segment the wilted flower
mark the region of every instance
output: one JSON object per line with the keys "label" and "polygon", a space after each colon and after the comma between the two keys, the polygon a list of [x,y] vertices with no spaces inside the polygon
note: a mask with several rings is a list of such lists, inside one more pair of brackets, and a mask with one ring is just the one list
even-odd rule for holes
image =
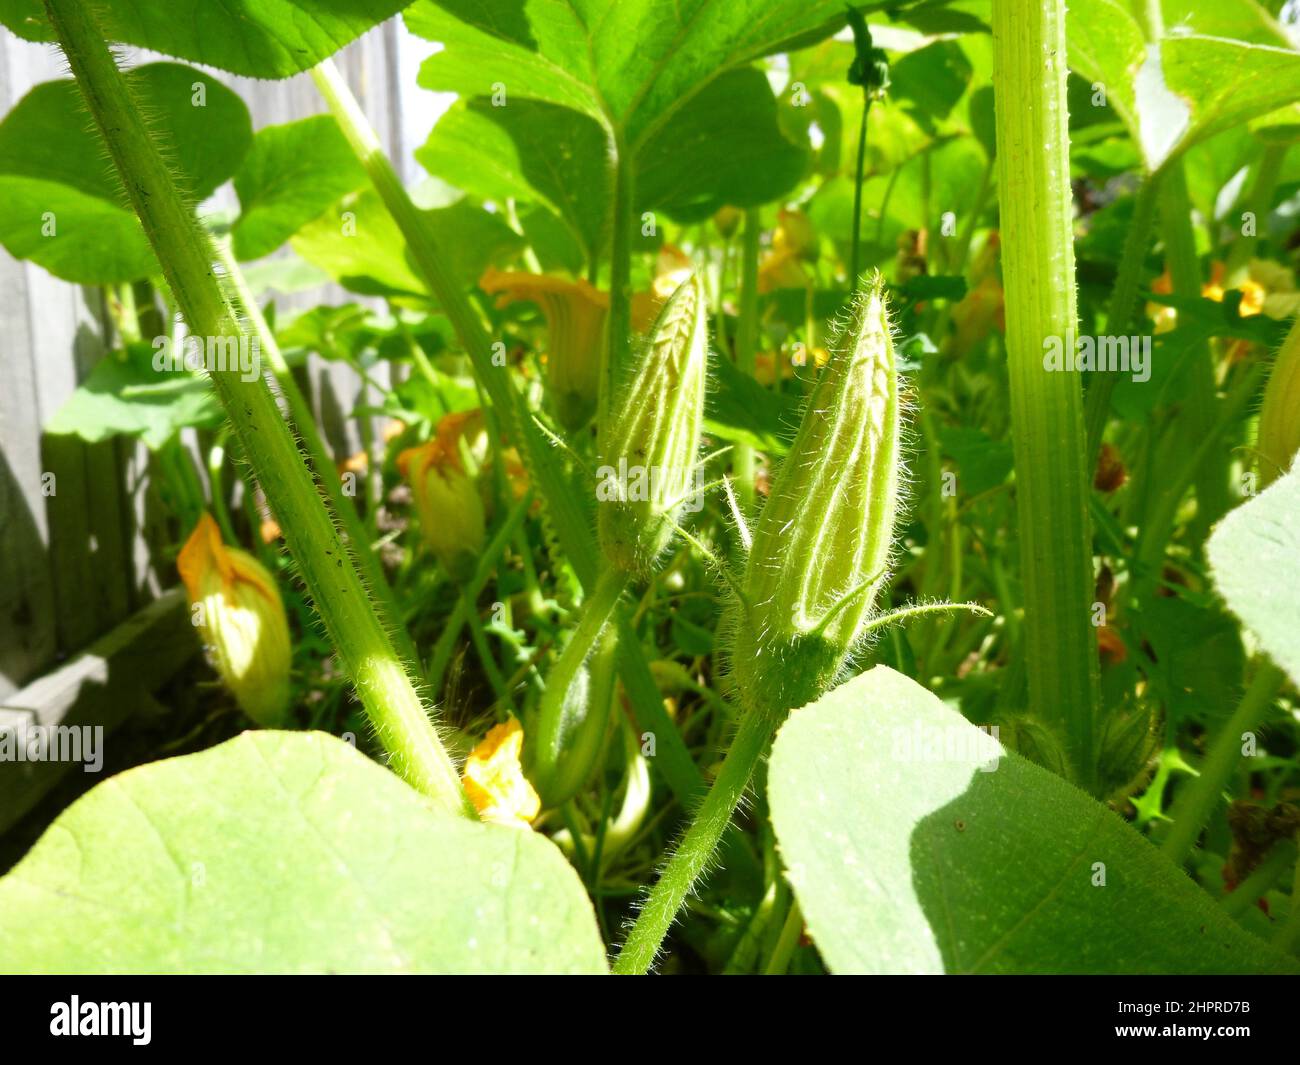
{"label": "wilted flower", "polygon": [[730,657],[741,696],[752,710],[777,711],[800,707],[820,695],[832,682],[863,632],[877,591],[886,576],[901,490],[900,398],[882,277],[878,274],[854,304],[850,321],[809,399],[795,442],[776,478],[758,524],[742,584],[743,602]]}
{"label": "wilted flower", "polygon": [[179,554],[177,564],[193,607],[195,624],[201,629],[215,668],[243,710],[257,723],[270,727],[283,726],[289,714],[291,646],[285,609],[275,579],[256,559],[243,550],[223,544],[218,524],[205,512]]}
{"label": "wilted flower", "polygon": [[484,739],[470,754],[463,769],[462,778],[466,793],[483,820],[519,827],[527,827],[540,811],[540,798],[523,773],[521,760],[524,735],[519,722],[514,718],[491,728]]}
{"label": "wilted flower", "polygon": [[601,426],[602,460],[597,487],[599,540],[607,558],[616,568],[635,576],[645,576],[671,539],[675,520],[693,493],[703,414],[708,350],[708,309],[701,279],[693,274],[667,299],[646,341],[641,345],[609,424]]}
{"label": "wilted flower", "polygon": [[489,267],[480,280],[480,287],[486,292],[497,296],[497,307],[504,307],[515,301],[532,301],[540,307],[547,321],[549,339],[545,362],[548,386],[556,415],[562,425],[571,430],[579,429],[588,422],[596,408],[609,298],[585,280],[571,281],[557,277],[519,272],[505,272]]}
{"label": "wilted flower", "polygon": [[424,540],[454,580],[465,580],[472,572],[477,558],[486,543],[486,522],[484,508],[475,479],[466,469],[460,449],[460,434],[443,432],[422,446],[404,451],[398,457],[398,467],[410,484]]}

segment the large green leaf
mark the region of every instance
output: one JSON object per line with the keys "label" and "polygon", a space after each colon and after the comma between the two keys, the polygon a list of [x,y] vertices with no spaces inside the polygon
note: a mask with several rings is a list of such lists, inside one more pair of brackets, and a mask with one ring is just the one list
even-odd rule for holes
{"label": "large green leaf", "polygon": [[886,667],[877,667],[792,715],[776,739],[769,774],[769,800],[783,859],[813,938],[828,965],[836,972],[936,973],[1049,972],[1300,972],[1300,966],[1241,929],[1178,869],[1115,814],[1063,780],[999,746],[924,688]]}
{"label": "large green leaf", "polygon": [[845,25],[842,0],[685,0],[669,5],[647,0],[420,0],[403,14],[412,32],[445,45],[422,68],[420,81],[426,87],[474,96],[492,96],[495,86],[504,86],[507,104],[511,98],[537,98],[581,111],[619,131],[634,151],[711,81],[727,71],[796,44],[812,43]]}
{"label": "large green leaf", "polygon": [[28,854],[0,883],[0,967],[16,972],[290,972],[597,973],[605,971],[604,952],[588,898],[571,866],[549,841],[526,830],[482,824],[435,811],[416,791],[339,740],[319,733],[250,732],[202,753],[151,764],[116,776],[94,788],[60,815]]}
{"label": "large green leaf", "polygon": [[[62,278],[89,285],[138,279],[158,270],[155,259],[102,143],[89,122],[79,90],[71,79],[42,83],[26,94],[0,123],[0,198],[6,206],[0,214],[0,240],[17,258],[29,258]],[[188,197],[201,201],[235,173],[253,138],[248,111],[239,96],[208,75],[190,67],[170,62],[145,65],[127,74],[134,90],[164,141],[178,182]]]}
{"label": "large green leaf", "polygon": [[1217,587],[1233,612],[1253,631],[1263,648],[1295,682],[1300,683],[1300,541],[1300,464],[1255,498],[1230,512],[1219,524],[1208,542],[1207,551]]}
{"label": "large green leaf", "polygon": [[367,180],[364,170],[332,116],[319,115],[282,125],[267,127],[258,132],[234,182],[242,210],[232,232],[235,253],[240,260],[258,259],[276,250],[304,225],[318,217],[340,198],[364,186]]}
{"label": "large green leaf", "polygon": [[[400,11],[411,0],[221,0],[135,0],[96,6],[105,35],[111,40],[128,43],[247,76],[273,78],[286,77],[314,66],[371,28]],[[55,37],[45,16],[41,0],[0,0],[0,20],[17,34],[29,40],[52,41]]]}
{"label": "large green leaf", "polygon": [[[604,250],[612,193],[607,133],[601,124],[587,114],[544,100],[516,99],[501,107],[482,97],[456,104],[439,121],[416,157],[432,174],[480,198],[538,203],[563,219],[591,261]],[[637,212],[659,210],[682,222],[706,218],[725,204],[748,206],[767,202],[792,189],[807,167],[808,153],[784,137],[778,121],[776,102],[764,74],[750,66],[727,72],[710,83],[636,153],[634,180]]]}

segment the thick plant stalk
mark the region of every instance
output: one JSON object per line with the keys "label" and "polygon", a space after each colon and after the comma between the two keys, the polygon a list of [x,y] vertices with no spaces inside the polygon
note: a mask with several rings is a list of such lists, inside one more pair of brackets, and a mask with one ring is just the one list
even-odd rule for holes
{"label": "thick plant stalk", "polygon": [[250,288],[228,240],[217,241],[217,250],[240,306],[255,330],[277,384],[287,403],[296,428],[312,460],[313,466],[355,550],[354,554],[371,591],[377,598],[381,616],[408,668],[417,679],[423,676],[418,655],[403,620],[401,611],[375,552],[369,549],[371,538],[350,497],[344,492],[341,477],[319,431],[310,408],[278,346],[276,339]]}
{"label": "thick plant stalk", "polygon": [[[449,272],[422,216],[406,192],[361,109],[334,64],[328,60],[311,71],[315,82],[402,234],[417,269],[452,324],[471,361],[475,375],[504,421],[506,432],[519,443],[520,451],[549,513],[567,560],[584,588],[593,589],[597,576],[597,549],[588,520],[550,446],[531,421],[531,416],[505,368],[493,365],[490,339],[464,293]],[[698,788],[699,773],[649,676],[645,655],[628,621],[619,617],[619,665],[640,730],[657,737],[657,762],[678,798],[685,800]]]}
{"label": "thick plant stalk", "polygon": [[1080,378],[1075,370],[1051,371],[1044,366],[1045,341],[1052,337],[1071,356],[1077,326],[1066,92],[1065,0],[993,0],[993,61],[1007,340],[1025,604],[1024,639],[1031,709],[1058,737],[1077,783],[1091,791],[1098,775],[1099,689],[1096,633],[1089,616],[1094,591],[1088,509],[1090,474],[1087,463]]}
{"label": "thick plant stalk", "polygon": [[1231,775],[1242,755],[1242,734],[1255,732],[1263,722],[1285,680],[1283,672],[1270,661],[1261,657],[1254,677],[1236,710],[1213,740],[1197,778],[1186,786],[1171,810],[1173,825],[1163,842],[1161,850],[1179,865],[1186,859],[1218,802]]}
{"label": "thick plant stalk", "polygon": [[[387,635],[352,558],[340,538],[264,377],[244,383],[238,370],[212,370],[210,378],[286,536],[291,551],[331,639],[398,774],[446,808],[472,817],[455,769]],[[241,327],[215,274],[212,242],[176,186],[162,154],[132,97],[89,7],[80,0],[47,0],[46,9],[74,74],[181,311],[195,336],[242,340]]]}

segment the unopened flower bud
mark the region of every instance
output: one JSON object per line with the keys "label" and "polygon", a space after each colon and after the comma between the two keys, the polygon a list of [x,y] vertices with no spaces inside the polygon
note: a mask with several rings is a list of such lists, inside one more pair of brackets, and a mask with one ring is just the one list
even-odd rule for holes
{"label": "unopened flower bud", "polygon": [[601,546],[610,564],[635,577],[646,577],[671,538],[677,517],[697,493],[696,476],[704,405],[708,354],[708,309],[701,279],[694,274],[679,285],[663,305],[645,343],[641,346],[618,403],[613,406],[608,424],[601,427],[603,465],[597,470],[598,527]]}
{"label": "unopened flower bud", "polygon": [[864,632],[877,591],[886,577],[896,519],[900,509],[901,455],[899,385],[882,280],[879,275],[857,299],[849,320],[814,388],[790,453],[778,473],[756,530],[742,585],[743,604],[732,647],[732,668],[744,701],[752,709],[779,711],[803,706],[826,691]]}

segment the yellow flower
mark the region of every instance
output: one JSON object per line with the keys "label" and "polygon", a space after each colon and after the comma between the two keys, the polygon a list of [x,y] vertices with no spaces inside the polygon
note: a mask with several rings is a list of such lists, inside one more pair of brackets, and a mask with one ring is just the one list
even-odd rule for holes
{"label": "yellow flower", "polygon": [[423,537],[438,559],[454,580],[462,581],[469,577],[486,541],[486,521],[483,503],[474,479],[466,470],[459,448],[462,437],[444,418],[435,439],[419,447],[402,451],[397,460],[399,469],[410,483]]}
{"label": "yellow flower", "polygon": [[285,609],[273,576],[255,559],[243,550],[223,544],[217,523],[205,512],[180,553],[177,564],[194,610],[194,622],[202,630],[215,668],[244,711],[258,723],[271,728],[284,724],[288,716],[291,650]]}
{"label": "yellow flower", "polygon": [[483,820],[519,827],[527,827],[538,815],[541,805],[539,796],[524,775],[521,762],[524,735],[519,722],[512,718],[508,722],[494,726],[468,757],[462,775],[465,791]]}
{"label": "yellow flower", "polygon": [[545,361],[548,384],[556,415],[562,425],[571,430],[581,428],[591,418],[597,403],[600,368],[609,298],[585,280],[571,281],[551,276],[516,272],[504,272],[490,266],[480,280],[480,286],[486,293],[497,296],[497,306],[501,308],[518,301],[532,301],[540,307],[547,321],[549,340]]}

